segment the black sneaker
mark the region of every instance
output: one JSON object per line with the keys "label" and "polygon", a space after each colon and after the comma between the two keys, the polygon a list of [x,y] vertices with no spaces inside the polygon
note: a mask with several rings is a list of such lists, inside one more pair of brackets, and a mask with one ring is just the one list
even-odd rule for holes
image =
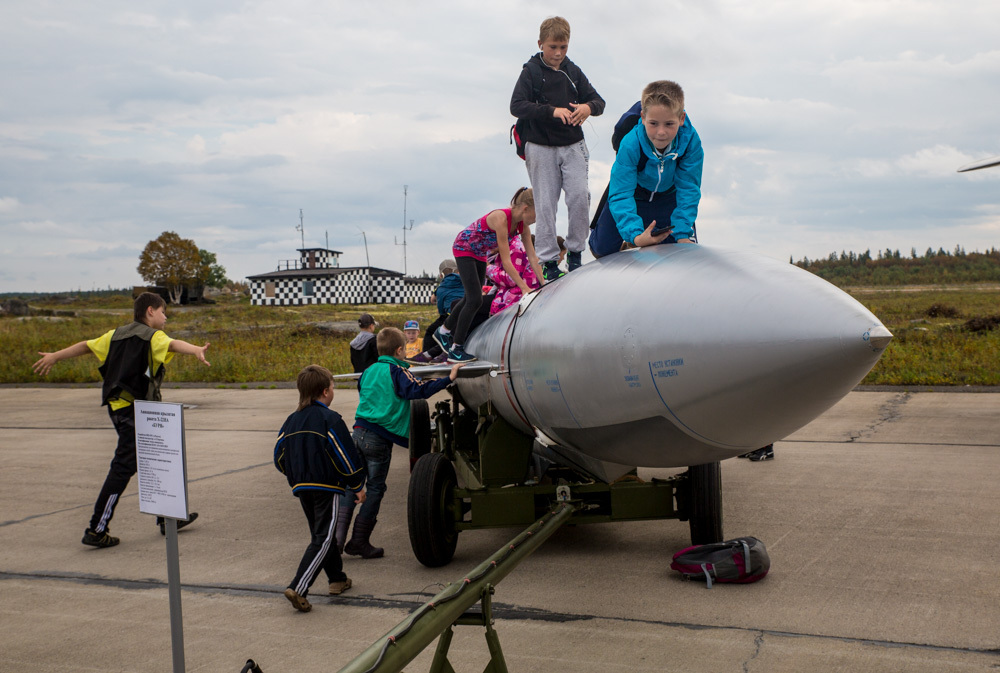
{"label": "black sneaker", "polygon": [[120,539],[112,536],[106,531],[99,533],[94,532],[90,529],[86,529],[81,542],[86,545],[102,548],[112,547],[119,544]]}
{"label": "black sneaker", "polygon": [[[192,523],[198,518],[198,512],[191,512],[188,520],[177,520],[177,529],[179,530]],[[162,517],[157,517],[157,523],[160,529],[161,535],[165,535],[166,530],[165,521]]]}
{"label": "black sneaker", "polygon": [[554,281],[566,274],[558,268],[558,261],[554,260],[543,262],[543,276],[546,281]]}
{"label": "black sneaker", "polygon": [[749,453],[746,457],[751,461],[756,462],[770,460],[774,460],[774,455],[773,444],[761,448]]}
{"label": "black sneaker", "polygon": [[432,334],[433,338],[442,349],[445,352],[449,351],[453,343],[453,336],[451,332],[445,333],[440,327]]}
{"label": "black sneaker", "polygon": [[467,353],[462,345],[454,345],[448,354],[448,362],[453,364],[467,362],[471,362],[477,359],[474,355]]}
{"label": "black sneaker", "polygon": [[582,266],[582,253],[570,251],[567,255],[567,266],[569,273]]}

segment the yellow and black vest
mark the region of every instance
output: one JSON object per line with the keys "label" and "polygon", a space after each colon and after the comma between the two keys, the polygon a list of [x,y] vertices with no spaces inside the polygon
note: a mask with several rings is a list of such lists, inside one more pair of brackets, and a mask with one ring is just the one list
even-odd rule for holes
{"label": "yellow and black vest", "polygon": [[122,393],[126,393],[134,399],[156,401],[160,401],[160,387],[165,374],[165,366],[161,365],[155,373],[152,372],[153,366],[151,340],[157,330],[139,322],[134,322],[128,325],[117,328],[112,336],[107,357],[99,369],[104,378],[102,404],[107,405],[110,400],[122,397]]}

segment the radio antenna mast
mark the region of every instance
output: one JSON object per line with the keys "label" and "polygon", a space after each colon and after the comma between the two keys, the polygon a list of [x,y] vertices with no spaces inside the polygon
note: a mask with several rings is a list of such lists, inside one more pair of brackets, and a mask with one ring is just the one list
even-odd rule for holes
{"label": "radio antenna mast", "polygon": [[301,233],[302,246],[303,250],[305,248],[304,243],[304,220],[303,211],[304,210],[300,209],[300,223],[296,226],[296,230]]}
{"label": "radio antenna mast", "polygon": [[404,197],[403,220],[403,236],[402,243],[400,243],[394,239],[396,245],[402,245],[403,249],[404,271],[404,277],[407,272],[406,247],[407,245],[406,238],[407,229],[412,230],[413,224],[413,219],[409,220],[409,227],[407,227],[406,206],[408,186],[404,184]]}

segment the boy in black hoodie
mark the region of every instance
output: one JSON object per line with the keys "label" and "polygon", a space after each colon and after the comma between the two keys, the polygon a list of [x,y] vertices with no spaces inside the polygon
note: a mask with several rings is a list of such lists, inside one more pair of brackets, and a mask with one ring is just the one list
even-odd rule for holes
{"label": "boy in black hoodie", "polygon": [[605,103],[580,68],[566,57],[571,27],[563,17],[547,18],[540,26],[538,46],[541,51],[526,62],[514,89],[510,104],[510,113],[524,122],[525,160],[533,192],[536,216],[536,250],[546,281],[558,278],[562,273],[558,267],[560,252],[557,242],[556,215],[560,193],[564,191],[569,223],[566,240],[568,270],[572,271],[581,265],[581,255],[588,242],[590,197],[588,181],[589,153],[581,126],[589,116],[603,114]]}
{"label": "boy in black hoodie", "polygon": [[353,369],[355,373],[361,373],[378,359],[377,348],[375,338],[375,330],[378,324],[370,314],[364,312],[359,318],[358,323],[360,331],[350,343],[350,356]]}
{"label": "boy in black hoodie", "polygon": [[296,411],[287,418],[280,431],[274,454],[274,465],[285,475],[294,495],[298,497],[311,531],[311,541],[304,553],[295,576],[283,594],[298,611],[307,612],[312,608],[306,596],[320,569],[325,571],[329,580],[329,594],[337,595],[352,587],[352,582],[343,571],[341,555],[334,538],[338,510],[333,504],[349,491],[356,495],[356,502],[365,502],[365,469],[342,417],[328,407],[334,396],[332,374],[319,365],[309,365],[299,372],[297,379],[299,403]]}

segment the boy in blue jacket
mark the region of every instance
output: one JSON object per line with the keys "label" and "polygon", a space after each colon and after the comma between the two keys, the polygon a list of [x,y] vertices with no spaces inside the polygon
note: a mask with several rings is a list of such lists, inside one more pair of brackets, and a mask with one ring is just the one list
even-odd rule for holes
{"label": "boy in blue jacket", "polygon": [[347,498],[341,498],[341,511],[338,516],[337,541],[346,553],[367,559],[382,557],[385,549],[372,546],[370,540],[385,491],[393,444],[408,447],[410,416],[409,400],[428,398],[447,387],[456,377],[461,364],[454,365],[448,376],[429,380],[418,379],[408,371],[410,365],[403,358],[406,339],[398,328],[385,327],[377,335],[378,360],[363,373],[360,379],[360,398],[355,417],[353,440],[366,462],[368,485],[368,497],[363,503],[353,528],[351,539],[345,542],[355,502]]}
{"label": "boy in blue jacket", "polygon": [[299,403],[296,411],[287,418],[280,431],[274,454],[274,464],[286,477],[294,495],[298,497],[311,531],[311,541],[304,553],[295,576],[283,594],[298,611],[307,612],[312,608],[306,596],[321,567],[329,579],[329,594],[337,595],[349,589],[352,583],[343,571],[340,551],[333,546],[339,508],[334,507],[335,499],[350,491],[352,500],[365,502],[365,469],[341,416],[329,408],[334,396],[332,375],[328,370],[317,365],[309,365],[300,372],[297,379]]}
{"label": "boy in blue jacket", "polygon": [[414,357],[408,359],[411,363],[422,364],[445,362],[447,356],[433,338],[434,333],[445,321],[450,313],[452,305],[464,297],[464,289],[460,276],[457,272],[457,264],[454,259],[446,259],[440,263],[439,268],[440,281],[434,292],[439,316],[427,327],[422,341],[427,350]]}
{"label": "boy in blue jacket", "polygon": [[589,239],[591,251],[597,258],[631,247],[642,247],[664,243],[696,243],[695,222],[701,195],[701,182],[704,154],[699,137],[684,109],[684,94],[682,88],[674,82],[663,80],[650,83],[643,91],[641,102],[641,121],[622,139],[612,170],[607,203],[600,215]]}

